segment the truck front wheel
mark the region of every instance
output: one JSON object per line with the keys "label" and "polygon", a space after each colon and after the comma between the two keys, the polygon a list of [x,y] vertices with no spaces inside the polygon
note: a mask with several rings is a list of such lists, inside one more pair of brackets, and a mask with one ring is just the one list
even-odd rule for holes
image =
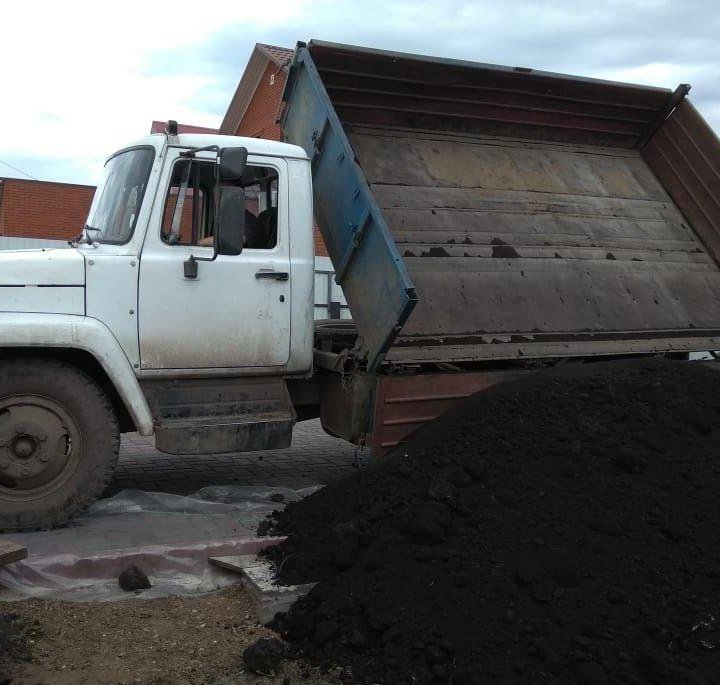
{"label": "truck front wheel", "polygon": [[119,451],[119,430],[116,414],[106,394],[92,378],[76,367],[62,361],[27,358],[14,358],[0,361],[0,531],[7,532],[53,528],[64,523],[95,500],[110,481]]}

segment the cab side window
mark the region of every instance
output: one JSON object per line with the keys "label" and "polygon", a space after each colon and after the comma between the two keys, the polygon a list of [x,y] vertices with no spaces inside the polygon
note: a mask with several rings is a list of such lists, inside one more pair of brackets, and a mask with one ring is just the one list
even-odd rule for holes
{"label": "cab side window", "polygon": [[[216,166],[213,161],[180,159],[175,163],[165,203],[161,233],[162,240],[169,245],[198,246],[213,246],[215,172]],[[278,198],[278,174],[274,168],[249,165],[242,178],[232,184],[243,188],[245,192],[245,236],[244,249],[261,250],[273,249],[277,244]]]}
{"label": "cab side window", "polygon": [[246,201],[245,224],[245,249],[272,249],[277,245],[278,205],[278,175],[274,169],[267,167],[257,167],[249,166],[239,184],[244,188]]}
{"label": "cab side window", "polygon": [[171,245],[212,245],[211,212],[209,201],[214,183],[214,165],[211,161],[181,160],[175,163],[169,189],[165,200],[161,236],[163,241]]}

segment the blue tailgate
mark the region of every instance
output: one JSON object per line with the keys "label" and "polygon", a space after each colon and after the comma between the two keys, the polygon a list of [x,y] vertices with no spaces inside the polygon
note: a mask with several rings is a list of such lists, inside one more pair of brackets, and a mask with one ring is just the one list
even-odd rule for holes
{"label": "blue tailgate", "polygon": [[414,285],[366,180],[307,48],[301,45],[295,53],[283,97],[285,106],[281,121],[285,140],[303,147],[311,158],[314,193],[314,213],[336,272],[336,280],[342,287],[361,339],[361,354],[366,356],[369,370],[376,369],[417,302]]}

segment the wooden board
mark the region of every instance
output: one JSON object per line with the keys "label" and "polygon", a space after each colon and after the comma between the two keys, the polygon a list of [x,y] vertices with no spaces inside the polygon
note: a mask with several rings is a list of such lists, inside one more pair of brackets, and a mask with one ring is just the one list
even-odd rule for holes
{"label": "wooden board", "polygon": [[27,548],[21,544],[8,540],[0,540],[0,567],[23,559],[27,558]]}

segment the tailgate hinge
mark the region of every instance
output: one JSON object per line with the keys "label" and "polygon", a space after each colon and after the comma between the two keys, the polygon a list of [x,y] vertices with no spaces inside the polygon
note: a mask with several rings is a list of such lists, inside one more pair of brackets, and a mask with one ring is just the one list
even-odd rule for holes
{"label": "tailgate hinge", "polygon": [[353,234],[352,240],[342,257],[336,269],[335,278],[335,282],[339,285],[341,285],[348,268],[354,256],[361,244],[368,228],[371,222],[371,214],[369,210],[365,210],[360,223],[350,225],[350,229]]}

